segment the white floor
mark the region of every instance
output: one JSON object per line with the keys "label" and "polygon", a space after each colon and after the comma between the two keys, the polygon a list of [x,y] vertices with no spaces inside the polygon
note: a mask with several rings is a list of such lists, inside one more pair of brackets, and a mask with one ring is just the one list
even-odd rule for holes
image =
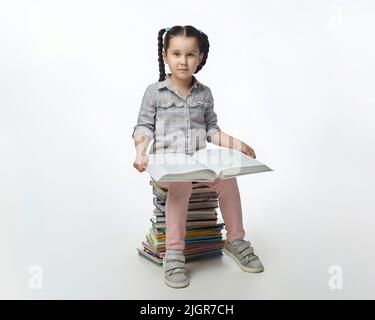
{"label": "white floor", "polygon": [[[8,234],[4,234],[9,246],[4,245],[1,277],[1,298],[50,299],[343,299],[374,298],[375,281],[373,275],[373,231],[372,216],[362,209],[362,215],[355,215],[347,200],[341,199],[344,207],[334,206],[321,194],[317,203],[313,201],[314,195],[294,187],[291,181],[288,191],[270,186],[267,191],[254,189],[250,197],[250,185],[245,185],[246,179],[239,181],[243,202],[245,228],[248,236],[265,266],[265,272],[260,274],[250,274],[241,271],[229,257],[224,256],[189,263],[190,286],[183,289],[171,289],[164,284],[162,268],[139,256],[136,250],[148,227],[147,203],[140,203],[137,209],[140,216],[135,219],[130,215],[138,198],[126,204],[109,190],[107,195],[112,195],[112,203],[104,202],[101,206],[98,199],[91,198],[96,207],[85,201],[74,202],[76,212],[65,210],[56,203],[51,207],[45,202],[44,214],[35,209],[29,221],[8,220]],[[274,177],[253,177],[254,184],[261,180],[275,179]],[[145,189],[137,189],[140,194],[150,191],[146,184]],[[67,191],[68,197],[73,201],[74,192]],[[67,206],[72,208],[72,202],[66,202]]]}

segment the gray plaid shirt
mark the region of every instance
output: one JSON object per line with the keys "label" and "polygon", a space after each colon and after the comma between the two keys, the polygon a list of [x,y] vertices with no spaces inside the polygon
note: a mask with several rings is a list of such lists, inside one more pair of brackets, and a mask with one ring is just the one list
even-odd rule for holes
{"label": "gray plaid shirt", "polygon": [[149,153],[172,153],[176,152],[190,154],[206,147],[206,141],[211,143],[211,138],[214,133],[220,129],[217,123],[217,116],[214,110],[214,100],[210,88],[204,85],[193,76],[193,84],[186,97],[182,97],[177,91],[170,80],[170,72],[164,81],[152,83],[147,87],[142,99],[141,105],[138,116],[137,122],[132,135],[132,139],[139,134],[143,134],[154,140]]}

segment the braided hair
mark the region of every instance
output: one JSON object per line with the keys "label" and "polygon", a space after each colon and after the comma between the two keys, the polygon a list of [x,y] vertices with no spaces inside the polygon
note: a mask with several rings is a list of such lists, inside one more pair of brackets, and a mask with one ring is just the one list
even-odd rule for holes
{"label": "braided hair", "polygon": [[[201,62],[194,73],[198,73],[202,68],[205,64],[208,56],[209,48],[209,43],[207,35],[189,24],[184,26],[174,26],[166,32],[165,28],[161,29],[158,33],[158,50],[159,72],[159,82],[165,80],[166,76],[164,59],[163,58],[163,47],[166,53],[169,46],[169,44],[171,37],[180,36],[190,37],[194,37],[198,40],[199,51],[204,54],[203,58]],[[164,39],[163,38],[164,33],[166,33]]]}

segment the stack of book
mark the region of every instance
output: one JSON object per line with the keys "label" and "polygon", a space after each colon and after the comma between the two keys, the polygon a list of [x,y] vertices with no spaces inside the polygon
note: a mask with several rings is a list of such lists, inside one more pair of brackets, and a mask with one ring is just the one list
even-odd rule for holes
{"label": "stack of book", "polygon": [[[225,240],[222,233],[224,227],[224,223],[218,219],[218,202],[217,193],[206,186],[199,186],[193,181],[192,194],[189,200],[186,225],[185,249],[184,254],[187,262],[194,260],[217,255],[221,255]],[[150,182],[153,192],[153,204],[154,206],[153,215],[150,219],[151,225],[145,239],[142,243],[142,247],[137,248],[139,254],[144,257],[162,266],[163,257],[165,253],[166,235],[166,225],[165,208],[168,190],[152,179]]]}

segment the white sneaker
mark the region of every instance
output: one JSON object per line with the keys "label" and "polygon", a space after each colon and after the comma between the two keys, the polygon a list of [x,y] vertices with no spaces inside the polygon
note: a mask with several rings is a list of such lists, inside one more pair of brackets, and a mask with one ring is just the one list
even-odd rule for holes
{"label": "white sneaker", "polygon": [[165,283],[169,286],[173,288],[183,288],[189,286],[189,280],[185,266],[185,256],[182,254],[169,253],[167,252],[163,259],[164,275]]}
{"label": "white sneaker", "polygon": [[249,241],[241,240],[233,244],[228,241],[225,242],[223,251],[237,263],[243,271],[248,272],[252,272],[256,273],[264,271],[264,267],[260,260],[258,256],[254,254],[254,250]]}

